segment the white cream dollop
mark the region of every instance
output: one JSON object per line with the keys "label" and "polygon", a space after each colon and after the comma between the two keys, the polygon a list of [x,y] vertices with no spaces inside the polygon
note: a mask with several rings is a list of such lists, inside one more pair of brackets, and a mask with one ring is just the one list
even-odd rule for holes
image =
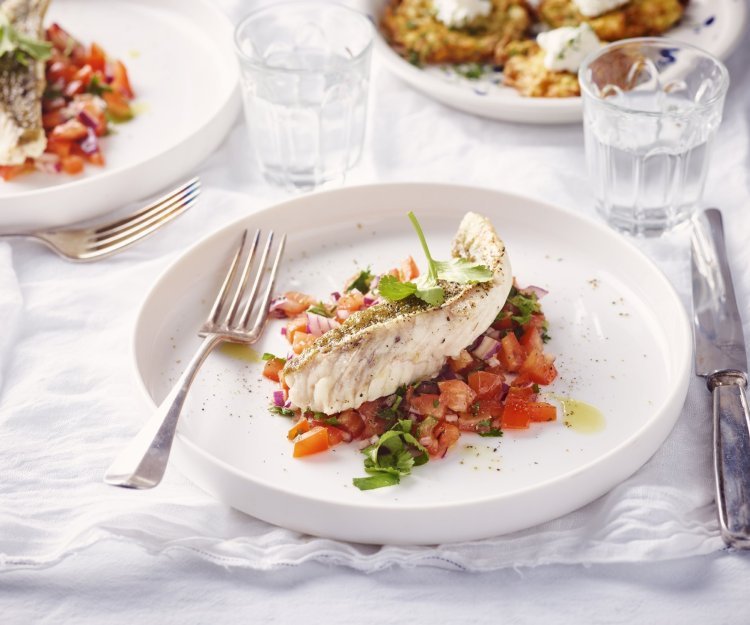
{"label": "white cream dollop", "polygon": [[601,15],[626,4],[631,0],[572,0],[581,14],[586,17],[593,17]]}
{"label": "white cream dollop", "polygon": [[552,71],[562,71],[577,72],[583,60],[589,53],[599,49],[601,43],[592,29],[586,22],[576,27],[564,27],[541,33],[537,37],[537,43],[545,51],[544,62],[545,67]]}
{"label": "white cream dollop", "polygon": [[490,14],[492,10],[492,5],[491,0],[432,0],[435,11],[435,17],[441,22],[450,27],[460,27],[465,25],[478,17],[484,17]]}

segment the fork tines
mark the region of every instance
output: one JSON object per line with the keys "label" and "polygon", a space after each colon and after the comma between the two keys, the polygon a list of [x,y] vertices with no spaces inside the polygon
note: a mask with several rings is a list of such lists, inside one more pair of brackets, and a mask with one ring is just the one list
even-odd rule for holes
{"label": "fork tines", "polygon": [[[247,229],[243,232],[238,246],[232,257],[227,273],[207,319],[201,330],[201,335],[210,334],[220,334],[230,340],[245,342],[255,340],[260,334],[268,315],[268,310],[276,277],[286,240],[286,234],[280,237],[274,259],[269,268],[268,263],[274,241],[274,231],[268,233],[259,259],[255,262],[261,236],[261,231],[257,229],[251,238]],[[268,274],[265,289],[261,289],[265,274]],[[249,294],[246,292],[251,281]],[[262,297],[258,297],[262,290]]]}
{"label": "fork tines", "polygon": [[88,241],[88,247],[92,252],[104,248],[120,248],[138,240],[153,232],[166,223],[177,217],[188,209],[197,201],[201,188],[200,180],[196,176],[164,196],[156,200],[137,212],[122,219],[111,222],[96,229]]}

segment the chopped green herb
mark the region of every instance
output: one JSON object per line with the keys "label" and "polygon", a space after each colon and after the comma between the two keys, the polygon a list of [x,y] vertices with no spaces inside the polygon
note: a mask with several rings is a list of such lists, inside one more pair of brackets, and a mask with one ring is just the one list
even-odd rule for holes
{"label": "chopped green herb", "polygon": [[540,388],[539,384],[535,383],[532,386],[532,390],[535,394],[540,392]]}
{"label": "chopped green herb", "polygon": [[[334,417],[329,417],[322,420],[328,425],[335,426],[341,425],[340,424],[340,423],[336,416],[332,416]],[[317,415],[316,418],[318,418]],[[317,412],[316,415],[318,414]]]}
{"label": "chopped green herb", "polygon": [[533,313],[541,312],[540,306],[536,294],[533,293],[529,296],[517,292],[516,294],[508,298],[508,302],[518,310],[518,314],[512,316],[513,321],[522,326],[527,324],[530,320]]}
{"label": "chopped green herb", "polygon": [[356,288],[359,291],[363,294],[367,294],[370,290],[370,286],[374,276],[368,267],[366,270],[361,270],[357,277],[346,287],[346,293]]}
{"label": "chopped green herb", "polygon": [[271,353],[265,352],[261,357],[263,361],[273,360],[275,359],[282,360],[284,360],[280,358]]}
{"label": "chopped green herb", "polygon": [[112,92],[112,87],[105,83],[102,83],[98,75],[96,74],[92,76],[88,86],[87,85],[86,91],[94,95],[100,96],[106,92]]}
{"label": "chopped green herb", "polygon": [[408,62],[416,67],[421,68],[422,66],[422,62],[419,54],[415,51],[409,51],[407,58]]}
{"label": "chopped green herb", "polygon": [[479,427],[490,427],[491,425],[491,420],[489,419],[485,419],[481,421],[480,421],[476,424],[478,428]]}
{"label": "chopped green herb", "polygon": [[484,432],[479,432],[479,435],[483,437],[502,437],[503,433],[501,429],[495,428],[490,428],[490,429]]}
{"label": "chopped green herb", "polygon": [[286,408],[279,406],[270,406],[268,411],[274,414],[287,417],[292,417],[296,416],[296,411],[292,409]]}
{"label": "chopped green herb", "polygon": [[320,303],[310,306],[306,311],[321,316],[329,318],[333,316],[330,310],[322,302],[318,302]]}
{"label": "chopped green herb", "polygon": [[28,65],[28,59],[43,61],[47,59],[51,56],[52,44],[23,34],[16,30],[4,10],[0,9],[0,57],[9,54],[14,55],[16,61],[24,65]]}
{"label": "chopped green herb", "polygon": [[484,68],[481,64],[477,63],[472,64],[457,66],[456,70],[458,74],[470,80],[476,80],[482,77],[484,73]]}
{"label": "chopped green herb", "polygon": [[377,442],[361,451],[365,455],[364,469],[372,477],[364,478],[353,478],[353,484],[362,490],[366,490],[394,485],[400,483],[400,478],[411,473],[412,468],[426,463],[429,459],[427,451],[411,433],[412,421],[406,419],[395,422],[391,429],[382,434]]}
{"label": "chopped green herb", "polygon": [[479,402],[476,402],[471,405],[471,409],[472,415],[477,416],[479,412],[480,405]]}
{"label": "chopped green herb", "polygon": [[470,262],[466,259],[456,258],[446,261],[437,261],[432,258],[421,227],[414,213],[410,211],[408,215],[420,241],[428,263],[428,272],[420,277],[414,282],[400,282],[392,276],[384,276],[378,287],[382,296],[391,301],[397,301],[413,295],[432,306],[439,306],[444,302],[445,296],[444,290],[438,283],[438,279],[461,284],[471,284],[490,281],[493,275],[486,266]]}
{"label": "chopped green herb", "polygon": [[433,400],[433,407],[438,408],[440,404],[439,399],[437,399],[437,398]]}

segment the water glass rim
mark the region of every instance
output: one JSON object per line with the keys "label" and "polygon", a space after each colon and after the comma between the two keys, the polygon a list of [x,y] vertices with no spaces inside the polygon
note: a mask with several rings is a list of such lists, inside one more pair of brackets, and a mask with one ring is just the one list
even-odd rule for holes
{"label": "water glass rim", "polygon": [[274,72],[292,75],[309,73],[309,69],[297,68],[272,67],[249,56],[242,50],[239,39],[240,32],[247,23],[265,13],[270,13],[282,9],[288,9],[292,7],[303,7],[308,8],[315,5],[329,9],[336,9],[349,14],[362,21],[368,28],[370,39],[358,54],[346,59],[347,63],[353,64],[367,56],[373,46],[375,35],[373,24],[367,15],[351,7],[339,3],[322,0],[290,0],[283,2],[277,3],[253,10],[240,20],[234,31],[233,42],[235,50],[240,59],[257,70],[269,72]]}
{"label": "water glass rim", "polygon": [[[730,83],[730,79],[728,70],[722,61],[707,51],[697,46],[673,39],[662,37],[641,37],[619,40],[608,44],[599,49],[588,54],[582,62],[578,72],[578,79],[584,99],[589,99],[611,109],[624,113],[648,117],[683,117],[692,113],[712,108],[725,97]],[[614,103],[605,98],[600,97],[592,91],[591,86],[585,78],[586,73],[592,63],[603,55],[614,49],[633,44],[642,44],[657,45],[662,48],[677,48],[688,49],[701,55],[715,64],[721,75],[721,84],[717,92],[710,100],[700,103],[694,103],[690,110],[677,112],[645,111]]]}

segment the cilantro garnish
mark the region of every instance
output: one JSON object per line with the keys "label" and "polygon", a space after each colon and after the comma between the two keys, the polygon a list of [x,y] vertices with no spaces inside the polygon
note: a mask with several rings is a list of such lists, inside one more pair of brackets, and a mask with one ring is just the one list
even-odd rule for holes
{"label": "cilantro garnish", "polygon": [[105,83],[101,82],[99,75],[94,74],[91,78],[89,84],[86,88],[86,91],[94,95],[100,96],[106,92],[112,92],[112,87]]}
{"label": "cilantro garnish", "polygon": [[538,313],[541,309],[536,294],[527,295],[517,292],[508,298],[508,302],[518,310],[518,314],[512,316],[513,321],[522,326],[526,325],[530,321],[532,313]]}
{"label": "cilantro garnish", "polygon": [[274,414],[287,417],[291,417],[296,416],[295,410],[273,405],[275,406],[269,406],[269,412]]}
{"label": "cilantro garnish", "polygon": [[332,314],[326,306],[321,302],[317,303],[319,304],[311,305],[306,311],[324,317],[331,318]]}
{"label": "cilantro garnish", "polygon": [[287,361],[283,358],[278,357],[271,353],[266,352],[262,355],[261,359],[264,361],[274,360],[278,360],[283,362]]}
{"label": "cilantro garnish", "polygon": [[477,63],[467,64],[469,65],[458,66],[456,69],[457,73],[462,76],[470,80],[476,80],[482,77],[484,73],[484,68],[481,64]]}
{"label": "cilantro garnish", "polygon": [[427,451],[411,433],[412,421],[407,419],[397,421],[391,429],[382,434],[377,442],[361,451],[365,456],[364,467],[369,477],[353,479],[353,484],[361,490],[368,490],[399,484],[401,477],[411,474],[411,468],[427,463],[429,459]]}
{"label": "cilantro garnish", "polygon": [[502,437],[503,433],[501,429],[495,428],[490,428],[489,430],[482,432],[478,432],[480,436],[485,437]]}
{"label": "cilantro garnish", "polygon": [[337,417],[333,416],[334,417],[328,417],[323,420],[327,425],[336,426],[340,425],[340,423]]}
{"label": "cilantro garnish", "polygon": [[421,227],[414,213],[410,211],[407,215],[416,231],[426,257],[428,265],[428,271],[414,282],[399,282],[394,276],[384,276],[378,285],[378,290],[383,297],[391,301],[399,301],[412,295],[433,306],[439,306],[444,302],[445,296],[444,290],[438,283],[438,279],[461,284],[471,284],[490,281],[492,277],[492,273],[486,266],[472,262],[466,259],[456,258],[446,261],[437,261],[432,258]]}
{"label": "cilantro garnish", "polygon": [[367,294],[369,292],[371,283],[374,277],[369,267],[368,268],[360,271],[356,278],[354,278],[346,288],[346,292],[356,289],[363,294]]}
{"label": "cilantro garnish", "polygon": [[26,66],[29,58],[41,61],[48,59],[51,55],[52,44],[48,42],[36,39],[23,34],[17,31],[12,24],[10,19],[4,11],[0,8],[0,58],[6,54],[15,54],[15,60]]}

